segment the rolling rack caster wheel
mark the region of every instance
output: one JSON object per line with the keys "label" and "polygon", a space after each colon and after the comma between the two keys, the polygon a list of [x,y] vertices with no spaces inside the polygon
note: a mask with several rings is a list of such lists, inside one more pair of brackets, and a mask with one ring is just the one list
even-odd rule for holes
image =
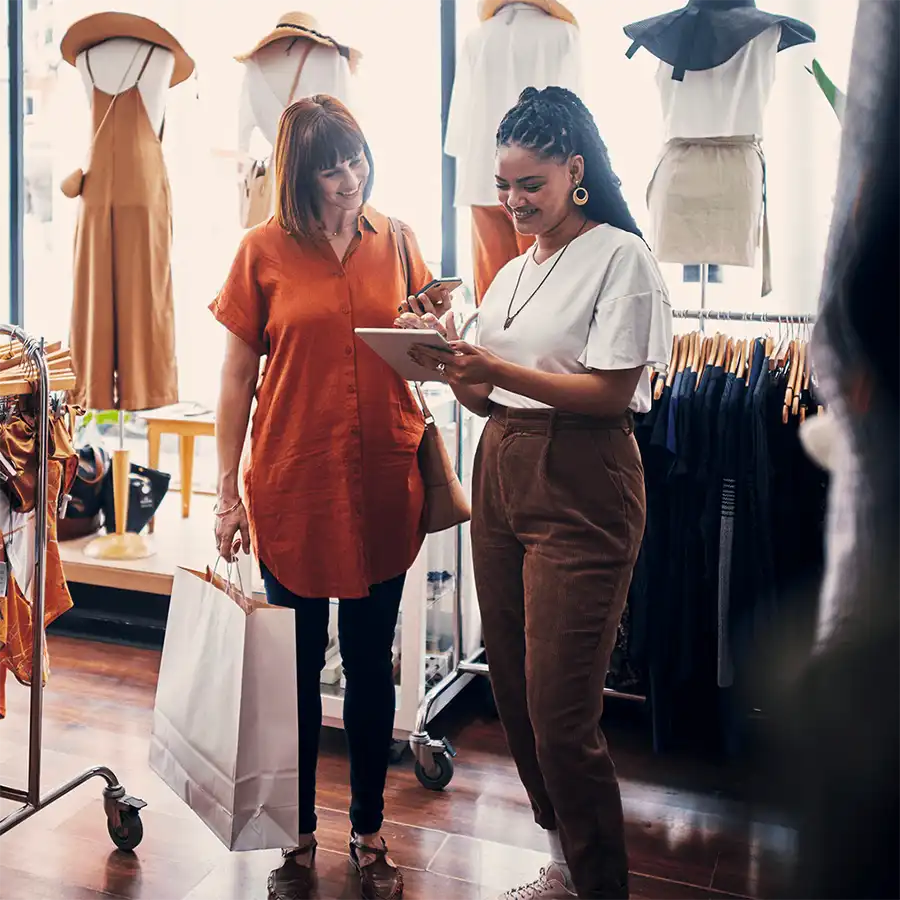
{"label": "rolling rack caster wheel", "polygon": [[140,814],[146,803],[139,799],[126,795],[123,786],[118,786],[104,789],[104,804],[107,817],[107,824],[109,836],[118,850],[131,853],[143,840],[143,825]]}
{"label": "rolling rack caster wheel", "polygon": [[454,769],[453,760],[456,756],[456,752],[448,740],[444,739],[440,743],[440,749],[432,748],[431,765],[428,770],[421,762],[417,761],[415,765],[415,773],[418,780],[423,787],[431,791],[441,791],[448,786],[454,776]]}

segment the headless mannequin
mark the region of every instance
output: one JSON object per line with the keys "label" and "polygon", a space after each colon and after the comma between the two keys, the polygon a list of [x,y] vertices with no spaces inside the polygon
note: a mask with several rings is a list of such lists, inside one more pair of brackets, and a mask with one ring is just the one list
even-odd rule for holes
{"label": "headless mannequin", "polygon": [[[110,95],[127,90],[135,84],[148,53],[154,45],[131,38],[115,38],[105,41],[77,55],[76,64],[91,102],[93,87]],[[175,64],[174,55],[169,50],[156,46],[140,79],[138,88],[152,127],[156,133],[160,134],[165,114],[166,98]]]}
{"label": "headless mannequin", "polygon": [[[290,93],[302,55],[310,42],[303,39],[282,39],[265,46],[244,63],[245,69],[240,106],[238,148],[243,154],[249,151],[254,128],[258,128],[269,144],[274,147],[279,120],[290,99]],[[325,93],[335,97],[346,104],[349,100],[351,72],[347,60],[332,48],[313,42],[306,59],[293,97],[293,101],[319,93]]]}

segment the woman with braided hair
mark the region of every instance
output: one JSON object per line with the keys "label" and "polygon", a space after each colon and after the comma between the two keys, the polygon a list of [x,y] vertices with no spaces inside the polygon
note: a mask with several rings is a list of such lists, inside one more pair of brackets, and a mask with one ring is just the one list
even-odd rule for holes
{"label": "woman with braided hair", "polygon": [[[453,354],[418,348],[413,357],[441,372],[465,407],[489,418],[477,453],[473,485],[472,541],[475,577],[495,699],[518,770],[530,797],[538,825],[549,833],[552,861],[534,882],[503,895],[510,900],[549,900],[573,897],[626,897],[628,869],[620,791],[600,723],[605,678],[644,528],[645,502],[642,464],[633,433],[633,414],[648,411],[651,399],[648,365],[665,366],[670,352],[672,324],[666,288],[656,263],[626,205],[595,122],[581,101],[567,89],[526,89],[498,128],[495,172],[498,193],[520,232],[537,237],[533,248],[504,267],[489,288],[480,309],[478,346],[452,340]],[[397,325],[420,324],[407,314]],[[448,319],[449,338],[457,338]]]}

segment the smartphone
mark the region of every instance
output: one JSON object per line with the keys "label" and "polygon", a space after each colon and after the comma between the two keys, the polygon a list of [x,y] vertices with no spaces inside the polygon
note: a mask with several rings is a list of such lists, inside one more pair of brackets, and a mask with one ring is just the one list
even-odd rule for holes
{"label": "smartphone", "polygon": [[[426,293],[437,311],[443,310],[445,306],[443,299],[438,296],[432,296],[429,292],[438,287],[444,288],[451,293],[458,288],[462,286],[463,280],[457,277],[443,278],[434,279],[430,282],[421,290],[416,295],[418,297]],[[408,309],[408,304],[404,303],[398,310],[402,313],[405,308]],[[446,308],[451,308],[448,303]]]}
{"label": "smartphone", "polygon": [[440,286],[445,288],[451,293],[463,285],[463,279],[456,277],[450,277],[448,278],[442,278],[434,279],[425,286],[419,293],[428,293],[432,288]]}

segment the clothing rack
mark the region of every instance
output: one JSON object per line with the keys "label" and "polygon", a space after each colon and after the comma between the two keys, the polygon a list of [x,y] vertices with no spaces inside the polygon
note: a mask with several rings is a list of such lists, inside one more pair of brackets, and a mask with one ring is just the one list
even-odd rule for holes
{"label": "clothing rack", "polygon": [[92,767],[45,795],[41,793],[42,743],[45,633],[44,624],[46,579],[46,557],[48,537],[48,493],[50,392],[74,388],[74,379],[70,372],[54,373],[43,339],[34,338],[16,326],[0,324],[0,333],[21,345],[22,360],[27,359],[37,378],[0,383],[0,397],[18,396],[28,393],[37,394],[38,406],[35,452],[38,456],[36,491],[32,615],[33,631],[28,748],[28,782],[25,790],[0,784],[0,798],[24,804],[0,820],[0,836],[93,778],[102,778],[106,783],[103,793],[109,835],[119,850],[133,850],[144,836],[139,812],[147,805],[141,800],[128,796],[114,773],[105,766]]}
{"label": "clothing rack", "polygon": [[815,314],[783,314],[748,312],[721,311],[701,309],[696,310],[683,309],[672,311],[673,317],[713,321],[726,321],[759,322],[775,324],[814,324],[817,318]]}

